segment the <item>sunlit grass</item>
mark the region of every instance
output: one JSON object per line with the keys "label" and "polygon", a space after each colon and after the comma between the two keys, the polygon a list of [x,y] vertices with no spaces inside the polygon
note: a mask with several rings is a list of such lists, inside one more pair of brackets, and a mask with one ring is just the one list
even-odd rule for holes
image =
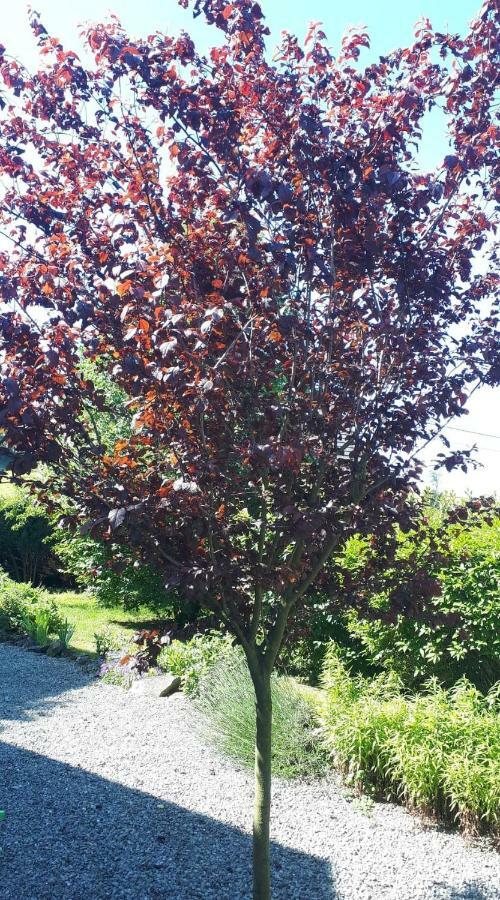
{"label": "sunlit grass", "polygon": [[15,499],[19,492],[19,488],[14,485],[7,482],[0,482],[0,501],[9,500]]}
{"label": "sunlit grass", "polygon": [[144,627],[152,627],[156,621],[151,610],[147,606],[135,611],[125,610],[119,606],[107,608],[101,607],[90,593],[63,592],[52,595],[63,619],[67,619],[75,628],[69,647],[74,651],[85,653],[93,653],[96,649],[94,634],[109,629],[116,638],[118,643],[123,641],[124,646],[137,630]]}

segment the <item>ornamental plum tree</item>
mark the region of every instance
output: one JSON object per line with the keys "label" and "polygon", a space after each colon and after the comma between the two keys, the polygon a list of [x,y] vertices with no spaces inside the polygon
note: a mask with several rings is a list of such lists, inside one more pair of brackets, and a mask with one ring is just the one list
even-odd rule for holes
{"label": "ornamental plum tree", "polygon": [[[476,385],[498,383],[500,373],[494,308],[493,173],[497,132],[492,118],[495,87],[496,4],[487,0],[466,37],[435,33],[427,19],[419,24],[413,44],[365,66],[359,60],[369,38],[363,30],[348,32],[335,56],[318,24],[310,27],[304,46],[286,32],[272,60],[266,50],[268,31],[259,5],[248,0],[197,0],[191,6],[218,32],[219,44],[203,55],[187,33],[131,40],[116,19],[85,31],[88,64],[48,35],[36,14],[30,19],[43,58],[39,70],[31,73],[0,47],[1,288],[2,292],[0,422],[3,467],[17,480],[43,462],[49,468],[41,489],[48,503],[64,497],[72,520],[115,545],[118,563],[124,549],[161,569],[167,584],[216,613],[244,649],[256,695],[256,794],[254,824],[254,898],[268,899],[271,725],[270,675],[295,613],[330,588],[332,553],[353,533],[379,535],[408,516],[406,498],[420,476],[418,453],[451,416],[461,415]],[[98,431],[105,398],[88,372],[94,365],[122,392],[131,428],[111,446]],[[419,169],[418,150],[426,115],[438,106],[448,125],[450,150],[434,172]],[[442,453],[447,467],[465,464],[464,454]]]}

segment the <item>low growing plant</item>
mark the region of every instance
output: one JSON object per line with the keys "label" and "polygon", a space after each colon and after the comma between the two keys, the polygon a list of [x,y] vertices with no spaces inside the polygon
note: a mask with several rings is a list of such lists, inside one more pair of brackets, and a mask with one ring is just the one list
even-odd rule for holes
{"label": "low growing plant", "polygon": [[[240,651],[234,647],[230,653],[209,669],[200,681],[196,705],[203,714],[208,727],[208,735],[214,745],[249,768],[254,766],[255,724],[255,701],[252,683]],[[274,674],[271,688],[274,714],[272,744],[272,768],[274,773],[283,777],[320,776],[327,770],[327,756],[320,742],[314,704],[293,679]]]}
{"label": "low growing plant", "polygon": [[350,676],[332,646],[327,655],[323,673],[324,691],[321,712],[324,740],[334,759],[352,785],[371,794],[402,800],[413,808],[436,817],[457,821],[461,828],[473,834],[488,830],[500,836],[500,710],[497,687],[485,697],[464,678],[449,690],[444,690],[434,678],[422,694],[404,694],[396,676],[384,674],[373,680]]}
{"label": "low growing plant", "polygon": [[60,643],[63,649],[66,650],[68,647],[75,630],[75,626],[70,623],[67,619],[63,619],[60,623],[57,629],[57,636]]}
{"label": "low growing plant", "polygon": [[56,633],[61,622],[57,607],[50,595],[43,589],[34,587],[30,584],[18,583],[13,581],[3,573],[0,577],[0,625],[5,632],[36,634],[36,620],[40,629],[40,635],[45,628],[45,621],[48,634]]}
{"label": "low growing plant", "polygon": [[94,642],[97,656],[103,657],[112,650],[120,650],[120,642],[115,632],[111,628],[107,627],[94,633]]}
{"label": "low growing plant", "polygon": [[214,665],[223,659],[227,659],[234,654],[233,646],[234,642],[232,638],[219,632],[195,635],[191,640],[187,641],[174,640],[162,649],[158,659],[158,664],[160,668],[182,678],[182,685],[185,693],[192,696],[198,693],[201,680]]}
{"label": "low growing plant", "polygon": [[112,664],[103,664],[99,672],[99,675],[103,683],[122,687],[126,689],[129,689],[135,679],[134,674],[131,670],[130,667],[125,665],[121,666],[117,663]]}

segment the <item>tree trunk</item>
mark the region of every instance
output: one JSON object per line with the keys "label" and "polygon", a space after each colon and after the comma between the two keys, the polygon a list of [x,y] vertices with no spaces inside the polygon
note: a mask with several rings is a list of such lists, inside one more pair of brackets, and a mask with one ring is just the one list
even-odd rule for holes
{"label": "tree trunk", "polygon": [[272,708],[270,674],[262,669],[259,675],[252,674],[256,699],[256,734],[255,757],[255,795],[253,829],[253,900],[270,900],[270,818],[271,796],[271,750],[272,728]]}

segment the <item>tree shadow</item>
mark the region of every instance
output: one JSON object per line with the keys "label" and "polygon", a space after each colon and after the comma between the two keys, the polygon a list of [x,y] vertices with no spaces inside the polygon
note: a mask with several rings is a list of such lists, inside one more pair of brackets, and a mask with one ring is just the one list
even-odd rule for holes
{"label": "tree shadow", "polygon": [[[454,888],[450,888],[447,892],[440,895],[439,900],[491,900],[492,895],[490,891],[486,892],[483,885],[475,881],[473,882],[466,882],[459,887]],[[498,895],[500,898],[500,890]]]}
{"label": "tree shadow", "polygon": [[[242,831],[159,798],[105,779],[73,766],[0,742],[0,805],[6,812],[6,820],[0,827],[0,881],[3,900],[116,900],[245,900],[251,896],[251,838]],[[331,900],[336,897],[329,862],[273,843],[272,852],[273,899],[278,900]]]}
{"label": "tree shadow", "polygon": [[[119,627],[132,629],[136,632],[143,630],[148,630],[159,629],[164,630],[169,623],[169,621],[158,618],[137,619],[110,619],[109,624]],[[167,621],[167,625],[164,624]]]}
{"label": "tree shadow", "polygon": [[117,619],[111,619],[110,624],[115,626],[132,629],[136,632],[143,630],[158,630],[162,634],[170,633],[173,639],[184,641],[191,639],[194,635],[212,630],[220,630],[220,625],[214,617],[205,617],[196,621],[180,624],[175,618],[158,615],[156,618],[119,620]]}

